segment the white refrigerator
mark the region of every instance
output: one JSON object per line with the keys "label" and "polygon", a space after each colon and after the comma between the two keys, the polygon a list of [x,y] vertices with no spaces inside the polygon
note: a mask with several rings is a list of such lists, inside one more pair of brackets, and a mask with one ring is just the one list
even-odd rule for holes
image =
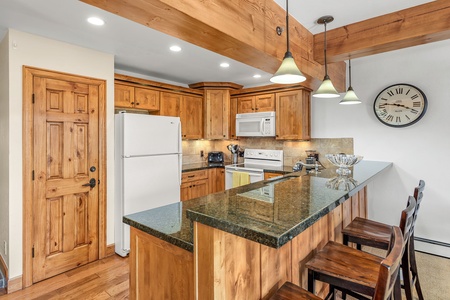
{"label": "white refrigerator", "polygon": [[120,113],[115,115],[115,252],[123,257],[129,253],[130,245],[130,232],[129,225],[124,224],[122,220],[124,215],[130,214],[170,204],[180,202],[180,193],[182,162],[181,127],[180,119],[176,117],[155,116],[129,113]]}

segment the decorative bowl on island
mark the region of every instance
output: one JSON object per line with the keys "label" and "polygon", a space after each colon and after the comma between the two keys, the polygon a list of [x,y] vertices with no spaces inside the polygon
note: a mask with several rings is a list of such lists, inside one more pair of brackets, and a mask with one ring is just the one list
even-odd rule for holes
{"label": "decorative bowl on island", "polygon": [[337,154],[326,154],[325,157],[334,165],[338,167],[336,171],[336,173],[342,176],[345,176],[351,174],[351,170],[347,169],[353,166],[358,163],[363,159],[363,156],[359,155],[349,154],[339,153]]}

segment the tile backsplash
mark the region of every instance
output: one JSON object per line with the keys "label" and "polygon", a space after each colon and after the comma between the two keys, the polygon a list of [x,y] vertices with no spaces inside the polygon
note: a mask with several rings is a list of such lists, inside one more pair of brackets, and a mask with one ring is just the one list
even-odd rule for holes
{"label": "tile backsplash", "polygon": [[[306,155],[306,150],[315,150],[319,155],[320,162],[326,167],[331,166],[324,154],[335,153],[340,153],[353,154],[353,138],[328,138],[312,139],[309,141],[278,141],[273,138],[242,138],[238,140],[206,140],[182,141],[183,151],[183,164],[196,163],[206,161],[208,152],[213,151],[223,151],[227,161],[231,161],[231,154],[227,147],[230,144],[238,144],[241,149],[249,148],[260,149],[269,149],[284,150],[284,165],[289,166],[293,166],[297,160],[305,161]],[[200,151],[204,151],[204,158],[200,157]]]}

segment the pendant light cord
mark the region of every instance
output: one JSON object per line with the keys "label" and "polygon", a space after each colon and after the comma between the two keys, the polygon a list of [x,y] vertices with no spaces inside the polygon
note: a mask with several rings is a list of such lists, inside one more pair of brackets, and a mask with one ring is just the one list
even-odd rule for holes
{"label": "pendant light cord", "polygon": [[352,76],[351,75],[351,59],[349,59],[349,87],[351,87],[352,86],[351,81]]}
{"label": "pendant light cord", "polygon": [[326,36],[327,28],[326,30],[327,24],[326,20],[325,22],[324,20],[324,25],[325,29],[324,34],[324,50],[325,66],[325,72],[326,76],[328,76],[327,67],[327,40]]}
{"label": "pendant light cord", "polygon": [[289,22],[288,5],[288,0],[286,0],[286,25],[287,41],[287,52],[290,52],[289,37]]}

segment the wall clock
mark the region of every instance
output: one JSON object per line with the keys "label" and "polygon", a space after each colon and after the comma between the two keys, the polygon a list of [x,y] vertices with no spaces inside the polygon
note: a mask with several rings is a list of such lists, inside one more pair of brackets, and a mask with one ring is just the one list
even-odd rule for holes
{"label": "wall clock", "polygon": [[400,83],[398,84],[392,85],[385,88],[379,93],[375,99],[373,108],[375,115],[379,121],[388,126],[395,127],[404,127],[409,126],[419,121],[423,117],[426,112],[428,103],[425,94],[418,88],[409,84]]}

